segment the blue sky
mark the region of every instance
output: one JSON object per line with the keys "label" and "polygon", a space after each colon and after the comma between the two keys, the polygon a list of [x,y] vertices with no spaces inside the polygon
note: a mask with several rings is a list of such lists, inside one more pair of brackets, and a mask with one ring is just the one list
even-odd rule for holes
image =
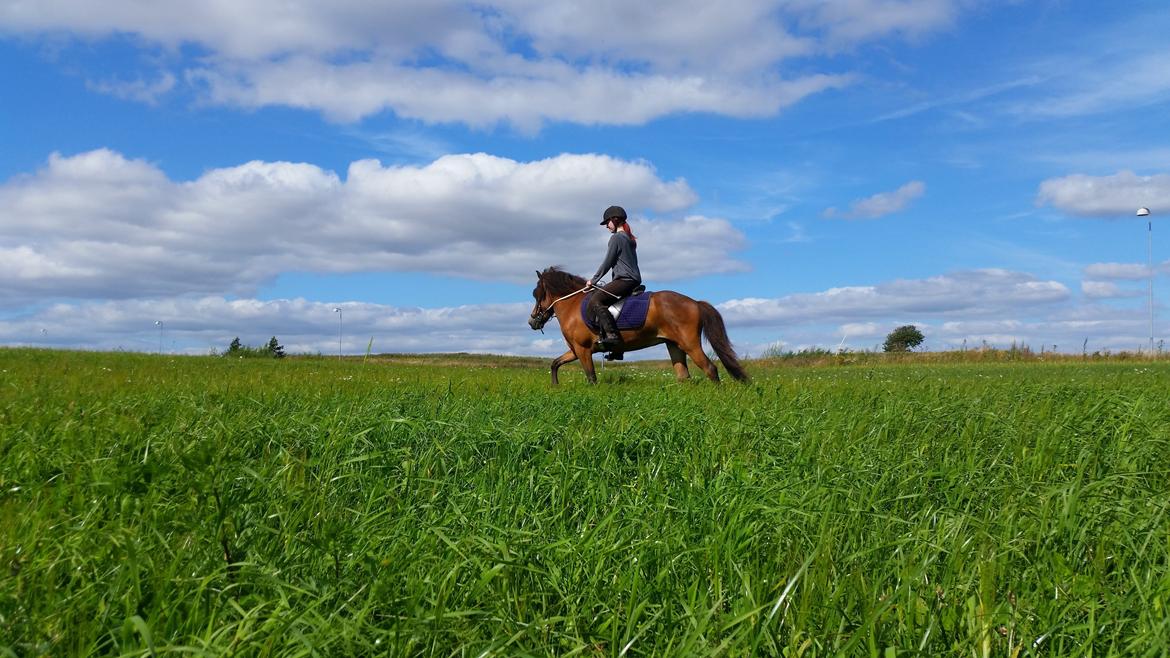
{"label": "blue sky", "polygon": [[[1018,343],[1064,351],[1137,349],[1150,341],[1147,284],[1153,280],[1156,342],[1166,334],[1170,237],[1157,226],[1170,209],[1170,8],[1165,2],[919,0],[599,2],[476,2],[205,3],[0,0],[0,344],[155,351],[201,354],[236,338],[257,345],[276,334],[290,352],[336,352],[340,313],[345,351],[404,352],[465,351],[554,356],[564,351],[555,323],[545,335],[527,329],[535,269],[558,264],[585,275],[597,268],[608,234],[597,224],[603,208],[618,203],[629,210],[647,284],[714,302],[741,353],[812,347],[874,349],[896,325],[917,324],[931,349]],[[1153,211],[1153,268],[1147,266],[1147,224],[1133,215],[1140,205]]]}

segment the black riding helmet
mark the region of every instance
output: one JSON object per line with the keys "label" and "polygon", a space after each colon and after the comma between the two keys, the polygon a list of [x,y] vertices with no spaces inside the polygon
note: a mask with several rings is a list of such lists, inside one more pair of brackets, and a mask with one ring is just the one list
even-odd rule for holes
{"label": "black riding helmet", "polygon": [[602,221],[599,223],[604,226],[608,221],[613,220],[619,225],[623,223],[627,220],[627,215],[625,210],[619,206],[611,206],[604,211]]}

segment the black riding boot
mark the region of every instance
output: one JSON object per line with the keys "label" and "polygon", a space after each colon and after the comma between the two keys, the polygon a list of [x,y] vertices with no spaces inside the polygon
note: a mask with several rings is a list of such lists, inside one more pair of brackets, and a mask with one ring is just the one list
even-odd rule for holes
{"label": "black riding boot", "polygon": [[600,339],[597,344],[601,351],[611,351],[620,350],[622,343],[622,339],[617,327],[616,321],[608,309],[602,309],[597,318],[600,329]]}

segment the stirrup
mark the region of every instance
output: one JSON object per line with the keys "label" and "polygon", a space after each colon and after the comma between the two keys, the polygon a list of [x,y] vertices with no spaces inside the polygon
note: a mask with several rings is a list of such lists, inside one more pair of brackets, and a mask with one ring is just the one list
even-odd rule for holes
{"label": "stirrup", "polygon": [[603,337],[598,338],[600,339],[595,344],[601,351],[606,352],[621,351],[614,348],[620,348],[623,342],[619,337]]}

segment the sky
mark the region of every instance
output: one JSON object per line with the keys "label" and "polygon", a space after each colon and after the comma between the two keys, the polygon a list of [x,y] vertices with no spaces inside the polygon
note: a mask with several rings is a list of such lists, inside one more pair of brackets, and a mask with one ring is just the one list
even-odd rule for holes
{"label": "sky", "polygon": [[[599,218],[614,203],[628,210],[646,285],[709,301],[720,310],[740,356],[810,349],[875,350],[898,325],[915,324],[930,350],[1020,346],[1065,352],[1137,350],[1170,334],[1170,119],[1170,3],[1157,1],[961,0],[588,0],[209,1],[0,0],[0,345],[198,354],[224,351],[233,338],[259,346],[275,335],[288,353],[480,352],[554,357],[565,350],[555,319],[541,334],[527,327],[537,270],[556,264],[587,277],[599,266],[609,236]],[[665,359],[664,346],[640,354]]]}

